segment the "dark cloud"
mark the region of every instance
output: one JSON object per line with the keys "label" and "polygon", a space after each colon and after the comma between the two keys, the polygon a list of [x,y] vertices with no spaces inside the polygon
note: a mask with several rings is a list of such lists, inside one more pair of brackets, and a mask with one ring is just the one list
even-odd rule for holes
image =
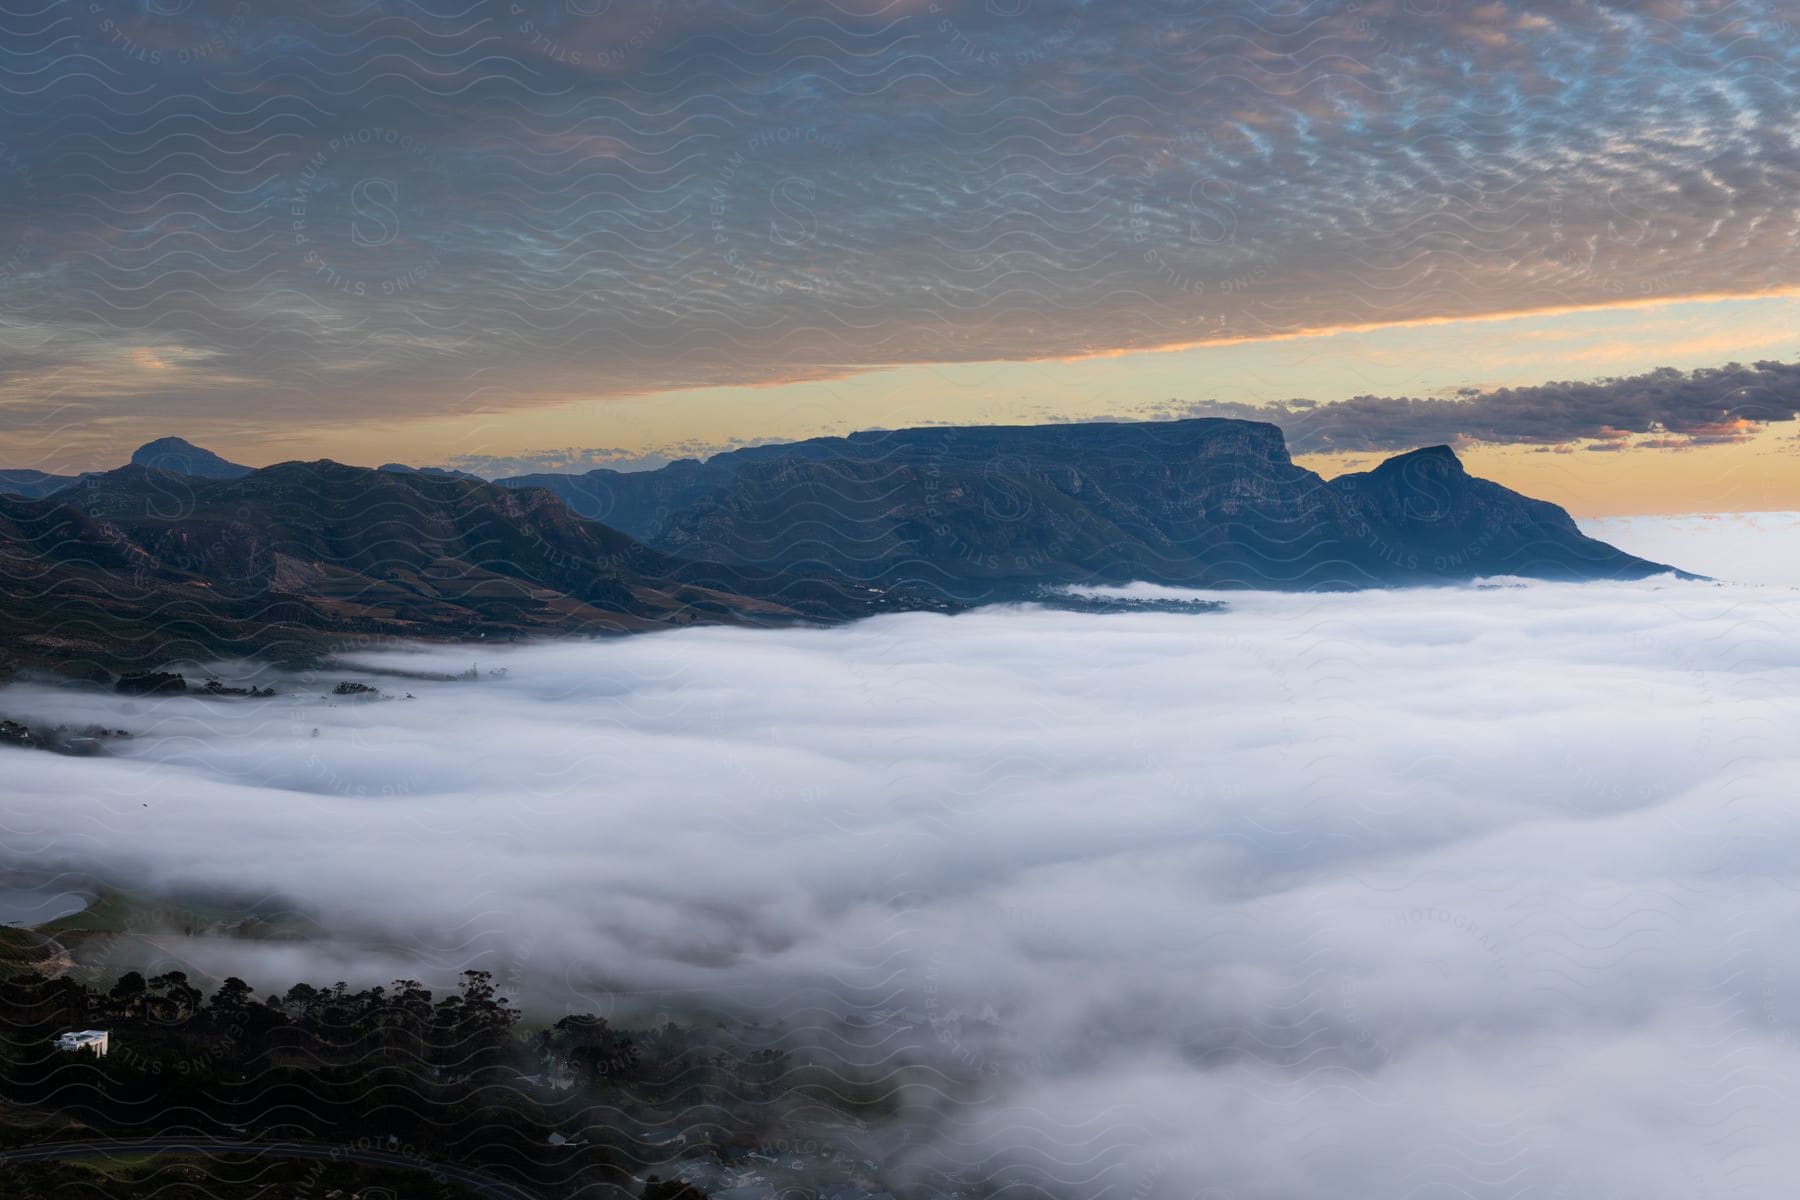
{"label": "dark cloud", "polygon": [[1611,451],[1635,447],[1675,449],[1745,440],[1770,423],[1791,421],[1800,413],[1800,365],[1765,361],[1684,372],[1668,367],[1637,376],[1582,382],[1558,382],[1445,398],[1359,396],[1339,402],[1320,404],[1304,400],[1261,405],[1209,401],[1169,409],[1162,416],[1229,416],[1272,421],[1284,427],[1290,448],[1297,453],[1383,451],[1442,443],[1475,442],[1556,446],[1589,440],[1588,450]]}
{"label": "dark cloud", "polygon": [[280,424],[502,408],[567,395],[834,375],[869,364],[1042,356],[1397,319],[1791,284],[1799,160],[1793,131],[1800,47],[1781,4],[1428,3],[1394,0],[1273,6],[1170,0],[1127,6],[1073,0],[718,4],[696,0],[101,1],[1,9],[6,187],[0,198],[0,353],[50,348],[74,381],[42,370],[7,387],[13,399],[128,395],[145,384],[120,365],[118,349],[156,341],[200,356],[168,402],[207,421]]}

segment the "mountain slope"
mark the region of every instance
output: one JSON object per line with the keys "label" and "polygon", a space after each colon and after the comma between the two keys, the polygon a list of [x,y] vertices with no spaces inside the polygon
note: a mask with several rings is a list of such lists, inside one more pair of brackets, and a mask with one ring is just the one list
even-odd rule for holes
{"label": "mountain slope", "polygon": [[1279,428],[1259,422],[1205,419],[1173,422],[913,429],[752,448],[636,474],[601,469],[581,476],[527,476],[499,483],[553,489],[576,511],[599,518],[660,548],[711,560],[825,570],[879,585],[924,587],[960,601],[1004,597],[1051,584],[1145,581],[1201,587],[1311,589],[1426,583],[1505,574],[1564,579],[1639,577],[1666,570],[1583,536],[1563,510],[1468,475],[1447,447],[1433,447],[1330,482],[1292,462]]}
{"label": "mountain slope", "polygon": [[1644,561],[1581,533],[1572,518],[1559,506],[1527,497],[1488,481],[1470,476],[1450,447],[1439,445],[1392,457],[1370,471],[1336,477],[1328,485],[1342,500],[1347,512],[1384,540],[1381,557],[1400,577],[1423,578],[1502,574],[1561,580],[1640,577],[1672,569]]}
{"label": "mountain slope", "polygon": [[92,662],[148,666],[171,657],[257,652],[305,656],[343,637],[512,637],[532,632],[605,634],[700,623],[766,623],[839,619],[885,610],[897,601],[867,588],[759,569],[684,561],[648,548],[605,525],[577,517],[546,491],[509,491],[484,482],[424,474],[395,474],[319,462],[282,464],[228,480],[210,480],[133,466],[89,477],[48,500],[0,497],[0,624],[7,639],[55,656],[87,655]]}

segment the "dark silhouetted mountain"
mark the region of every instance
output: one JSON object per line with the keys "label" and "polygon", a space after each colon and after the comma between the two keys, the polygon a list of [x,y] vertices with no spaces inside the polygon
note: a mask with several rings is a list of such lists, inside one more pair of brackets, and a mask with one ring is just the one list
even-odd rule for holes
{"label": "dark silhouetted mountain", "polygon": [[[241,478],[251,472],[251,468],[232,463],[213,453],[177,437],[168,437],[142,445],[131,455],[130,464],[198,478],[227,479]],[[77,475],[58,475],[28,469],[0,470],[0,493],[36,497],[50,495],[73,483],[103,472],[88,472]],[[385,472],[407,474],[414,473],[466,479],[480,478],[465,472],[436,467],[415,468],[405,464],[387,463],[375,469]]]}
{"label": "dark silhouetted mountain", "polygon": [[532,632],[611,633],[702,623],[769,623],[841,619],[893,608],[902,602],[871,589],[798,574],[688,561],[651,549],[602,524],[575,516],[552,494],[436,475],[387,473],[323,462],[279,464],[229,481],[198,478],[135,465],[86,477],[50,499],[0,498],[0,601],[7,641],[25,656],[144,669],[174,657],[266,652],[299,658],[351,635],[366,637],[511,637]]}
{"label": "dark silhouetted mountain", "polygon": [[0,470],[0,493],[36,498],[48,495],[75,481],[78,476],[53,474],[29,469]]}
{"label": "dark silhouetted mountain", "polygon": [[593,471],[577,476],[531,475],[497,482],[554,490],[572,508],[670,552],[715,561],[828,572],[879,586],[920,588],[961,601],[1010,597],[1047,585],[1138,581],[1216,588],[1330,589],[1455,581],[1496,574],[1569,580],[1641,577],[1668,570],[1585,536],[1563,510],[1468,475],[1448,447],[1434,447],[1398,456],[1367,472],[1328,480],[1292,462],[1279,428],[1259,422],[1200,418],[1186,421],[906,429],[749,448],[644,472]]}
{"label": "dark silhouetted mountain", "polygon": [[212,479],[236,479],[248,475],[254,469],[230,462],[208,450],[195,446],[179,437],[165,437],[140,446],[130,457],[130,464],[192,477]]}
{"label": "dark silhouetted mountain", "polygon": [[481,478],[466,472],[438,467],[416,468],[402,463],[385,463],[376,468],[379,471],[402,474],[422,474],[473,480]]}
{"label": "dark silhouetted mountain", "polygon": [[1163,423],[914,429],[757,447],[644,472],[528,477],[498,485],[439,471],[381,470],[295,461],[219,480],[139,465],[79,477],[48,497],[0,496],[0,641],[14,657],[146,669],[172,658],[260,652],[304,658],[352,636],[454,638],[632,631],[703,622],[784,623],[1033,595],[1050,585],[1146,581],[1198,587],[1316,589],[1441,582],[1505,575],[1572,580],[1641,577],[1669,570],[1583,536],[1564,510],[1469,475],[1448,447],[1429,447],[1329,481],[1292,463],[1279,430],[1263,423],[1213,419]]}

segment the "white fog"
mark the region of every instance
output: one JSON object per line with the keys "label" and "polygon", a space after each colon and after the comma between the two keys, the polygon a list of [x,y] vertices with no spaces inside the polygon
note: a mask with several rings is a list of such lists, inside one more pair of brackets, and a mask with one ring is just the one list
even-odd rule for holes
{"label": "white fog", "polygon": [[[135,735],[97,759],[7,752],[4,860],[57,890],[111,886],[181,904],[239,902],[310,923],[308,940],[152,937],[162,952],[211,977],[238,973],[266,992],[294,981],[444,979],[483,965],[539,1014],[594,1010],[629,1019],[714,1010],[823,1030],[848,1014],[891,1030],[862,1068],[896,1073],[918,1164],[980,1163],[1071,1197],[1778,1195],[1800,1168],[1800,1148],[1779,1132],[1800,1120],[1800,965],[1792,946],[1800,918],[1800,589],[1665,579],[1622,585],[1519,584],[1337,595],[1224,594],[1225,612],[1098,615],[1021,608],[885,617],[831,630],[698,630],[593,643],[369,651],[310,677],[257,676],[281,694],[269,700],[139,699],[30,684],[5,691],[6,716],[124,728]],[[1617,524],[1603,534],[1654,558],[1691,534]],[[379,700],[325,696],[340,679],[379,686]]]}

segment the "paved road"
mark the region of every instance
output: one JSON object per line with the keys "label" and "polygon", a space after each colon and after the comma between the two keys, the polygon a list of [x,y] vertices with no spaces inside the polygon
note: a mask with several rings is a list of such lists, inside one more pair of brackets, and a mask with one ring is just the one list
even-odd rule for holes
{"label": "paved road", "polygon": [[346,1144],[194,1138],[150,1138],[142,1139],[104,1139],[49,1143],[0,1151],[0,1164],[45,1161],[123,1154],[240,1154],[302,1160],[338,1161],[421,1172],[462,1185],[491,1200],[540,1200],[534,1193],[479,1172],[449,1164],[436,1163],[399,1153],[360,1148]]}

